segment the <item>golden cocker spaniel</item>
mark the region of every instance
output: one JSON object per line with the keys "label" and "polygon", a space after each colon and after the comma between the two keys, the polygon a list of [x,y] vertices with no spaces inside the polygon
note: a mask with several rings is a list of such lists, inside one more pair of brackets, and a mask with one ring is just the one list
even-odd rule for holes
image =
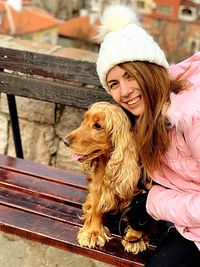
{"label": "golden cocker spaniel", "polygon": [[[83,214],[84,224],[78,235],[77,239],[81,246],[85,246],[91,248],[98,246],[104,246],[105,242],[110,240],[111,236],[108,228],[103,225],[103,215],[108,212],[113,211],[121,211],[129,205],[134,195],[138,193],[137,185],[140,177],[140,169],[138,165],[131,125],[129,118],[119,106],[105,102],[97,102],[91,106],[84,116],[84,119],[80,127],[71,132],[64,140],[65,145],[71,149],[73,153],[73,158],[81,163],[84,169],[88,174],[88,194],[85,202],[83,205]],[[125,232],[125,236],[122,242],[126,250],[135,253],[145,250],[149,245],[148,240],[144,237],[140,238],[143,233],[133,230],[129,225]],[[135,244],[128,241],[139,239]]]}

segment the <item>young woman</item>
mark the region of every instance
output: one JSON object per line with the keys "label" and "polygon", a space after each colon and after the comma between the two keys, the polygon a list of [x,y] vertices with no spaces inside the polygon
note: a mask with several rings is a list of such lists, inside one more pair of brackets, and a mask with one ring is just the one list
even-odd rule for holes
{"label": "young woman", "polygon": [[145,170],[155,183],[149,192],[146,205],[147,211],[154,219],[170,222],[171,227],[168,235],[145,265],[149,267],[184,267],[196,267],[200,265],[200,135],[200,53],[197,53],[190,58],[176,65],[169,67],[163,51],[153,39],[140,25],[134,12],[129,8],[122,6],[111,6],[104,11],[101,30],[105,37],[101,45],[97,62],[97,71],[102,85],[118,104],[133,114],[137,119],[134,129],[138,152],[141,163]]}

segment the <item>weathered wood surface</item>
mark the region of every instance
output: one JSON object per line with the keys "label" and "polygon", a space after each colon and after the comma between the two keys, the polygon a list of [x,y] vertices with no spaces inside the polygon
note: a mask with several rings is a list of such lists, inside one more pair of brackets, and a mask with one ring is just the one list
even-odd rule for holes
{"label": "weathered wood surface", "polygon": [[60,83],[57,81],[49,81],[44,79],[40,79],[17,75],[8,73],[0,72],[0,92],[6,93],[8,94],[21,96],[61,104],[74,107],[86,109],[90,105],[95,102],[100,101],[105,101],[114,102],[111,98],[103,89],[87,88],[83,88],[83,86],[71,85],[73,84]]}
{"label": "weathered wood surface", "polygon": [[97,76],[95,63],[91,62],[62,57],[43,54],[33,52],[16,50],[15,49],[5,48],[0,47],[0,68],[5,69],[17,71],[33,75],[37,75],[46,77],[50,77],[58,79],[89,84],[100,86],[99,80]]}
{"label": "weathered wood surface", "polygon": [[77,233],[82,223],[78,215],[82,215],[81,207],[86,195],[86,178],[84,174],[77,172],[67,172],[56,168],[48,167],[28,161],[0,155],[0,230],[33,240],[76,253],[117,266],[143,266],[143,261],[148,254],[144,253],[137,255],[125,252],[119,237],[114,234],[112,240],[102,248],[95,249],[81,248],[76,239]]}
{"label": "weathered wood surface", "polygon": [[[113,102],[112,98],[109,96],[101,86],[97,76],[95,63],[91,62],[55,56],[48,55],[25,51],[22,51],[0,47],[0,69],[2,70],[0,73],[0,92],[8,94],[26,97],[65,105],[80,108],[86,109],[93,103],[99,101],[106,101]],[[15,72],[13,73],[15,74],[3,72],[4,69]]]}

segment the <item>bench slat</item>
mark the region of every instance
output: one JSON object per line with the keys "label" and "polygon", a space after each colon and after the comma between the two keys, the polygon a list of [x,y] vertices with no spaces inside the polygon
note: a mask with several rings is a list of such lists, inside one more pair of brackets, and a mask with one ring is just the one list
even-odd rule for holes
{"label": "bench slat", "polygon": [[72,186],[65,185],[61,185],[53,181],[52,182],[28,175],[23,174],[21,173],[17,173],[13,171],[8,171],[4,169],[0,169],[0,184],[4,187],[12,188],[15,190],[26,192],[30,194],[36,195],[40,195],[47,198],[52,199],[63,202],[68,202],[72,203],[76,205],[80,205],[82,204],[86,194],[86,192],[84,189],[72,188]]}
{"label": "bench slat", "polygon": [[14,191],[10,189],[0,188],[0,204],[1,204],[14,208],[30,213],[34,213],[42,216],[55,219],[59,221],[65,222],[69,222],[78,226],[82,225],[82,221],[79,217],[82,213],[81,207],[79,208],[62,203],[57,202],[47,199],[45,199],[39,196],[35,196],[20,192]]}
{"label": "bench slat", "polygon": [[59,248],[90,257],[94,259],[98,260],[118,266],[133,266],[137,267],[142,266],[143,261],[144,257],[143,253],[136,255],[129,253],[124,252],[123,248],[118,239],[114,238],[107,244],[103,248],[95,249],[91,249],[80,247],[76,239],[77,234],[79,227],[48,218],[44,217],[38,215],[17,210],[7,206],[0,205],[0,229],[8,233],[11,233],[17,235],[49,245]]}
{"label": "bench slat", "polygon": [[85,174],[77,171],[71,172],[73,171],[66,171],[56,168],[53,167],[40,164],[31,162],[31,161],[18,158],[16,158],[0,154],[0,168],[26,174],[31,175],[35,177],[39,177],[41,179],[46,179],[50,181],[55,181],[62,184],[71,185],[78,188],[86,188],[87,181],[86,176]]}
{"label": "bench slat", "polygon": [[71,81],[75,81],[83,83],[96,84],[94,85],[100,86],[100,84],[96,71],[95,63],[81,60],[76,60],[57,56],[47,55],[35,52],[23,51],[0,47],[0,68],[12,70],[25,73],[32,74],[54,78],[59,79]]}
{"label": "bench slat", "polygon": [[45,80],[41,80],[36,78],[24,77],[19,75],[0,72],[0,78],[1,82],[0,87],[0,91],[4,93],[26,97],[40,100],[50,102],[57,103],[69,106],[74,107],[85,109],[89,106],[95,102],[100,101],[107,101],[114,102],[111,98],[106,92],[105,90],[86,88],[80,87],[76,87],[76,85],[70,84],[65,84],[54,81],[55,82]]}

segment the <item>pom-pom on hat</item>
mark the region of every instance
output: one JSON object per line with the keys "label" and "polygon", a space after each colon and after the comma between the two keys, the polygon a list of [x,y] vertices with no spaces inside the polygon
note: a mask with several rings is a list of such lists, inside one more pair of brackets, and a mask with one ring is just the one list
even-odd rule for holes
{"label": "pom-pom on hat", "polygon": [[99,53],[97,61],[97,71],[100,81],[108,93],[109,91],[106,81],[106,77],[110,69],[118,64],[126,62],[135,61],[147,61],[164,67],[165,69],[169,66],[164,53],[158,45],[153,39],[141,26],[137,17],[137,14],[130,8],[126,6],[122,5],[113,5],[106,8],[103,14],[100,28],[100,32],[99,37],[105,37],[100,47]]}

